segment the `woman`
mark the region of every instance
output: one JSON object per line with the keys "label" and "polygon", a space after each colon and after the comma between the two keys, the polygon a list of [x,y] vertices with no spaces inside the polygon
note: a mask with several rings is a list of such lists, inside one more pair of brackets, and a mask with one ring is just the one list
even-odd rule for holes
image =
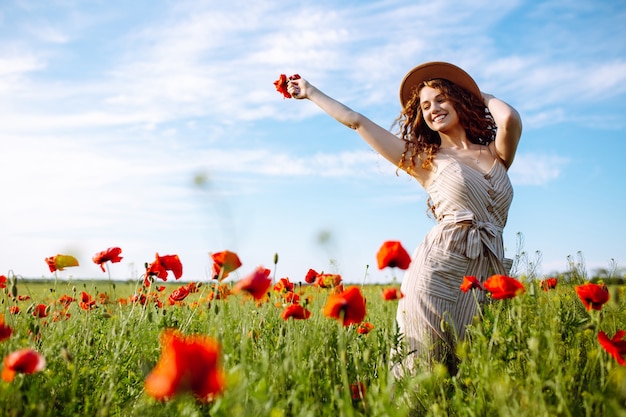
{"label": "woman", "polygon": [[505,225],[513,193],[507,172],[513,161],[522,130],[519,114],[509,105],[489,94],[482,93],[472,78],[459,67],[443,62],[431,62],[417,66],[406,75],[400,86],[400,98],[403,108],[396,122],[399,129],[397,136],[323,93],[303,79],[289,80],[288,91],[295,99],[309,99],[338,121],[353,129],[380,154],[416,179],[429,194],[429,206],[437,222],[413,254],[411,264],[404,277],[401,288],[404,296],[398,304],[397,321],[404,344],[394,352],[394,375],[401,376],[406,370],[413,371],[420,360],[428,364],[437,361],[446,363],[451,372],[456,372],[455,343],[464,333],[476,312],[476,302],[472,295],[461,292],[459,287],[464,276],[475,276],[482,281],[494,273],[507,274],[510,267],[510,260],[504,258],[502,230]]}

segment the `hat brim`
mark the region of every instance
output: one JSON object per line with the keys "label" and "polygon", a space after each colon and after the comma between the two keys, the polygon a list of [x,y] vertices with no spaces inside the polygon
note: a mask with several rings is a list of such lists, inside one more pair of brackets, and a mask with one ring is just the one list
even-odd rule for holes
{"label": "hat brim", "polygon": [[470,92],[480,99],[482,95],[478,86],[471,76],[462,69],[452,64],[444,62],[429,62],[417,66],[406,74],[400,86],[400,99],[403,108],[411,98],[415,89],[424,81],[440,78],[448,80]]}

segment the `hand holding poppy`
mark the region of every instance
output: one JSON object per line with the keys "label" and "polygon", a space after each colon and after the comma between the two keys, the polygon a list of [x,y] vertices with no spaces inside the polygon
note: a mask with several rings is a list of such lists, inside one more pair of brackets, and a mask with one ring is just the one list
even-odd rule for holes
{"label": "hand holding poppy", "polygon": [[292,86],[292,92],[289,91],[289,89],[291,82],[302,78],[298,74],[294,74],[288,77],[284,74],[280,74],[279,78],[274,82],[277,91],[282,94],[284,98],[290,98],[294,97],[293,94],[298,95],[300,89],[294,89]]}

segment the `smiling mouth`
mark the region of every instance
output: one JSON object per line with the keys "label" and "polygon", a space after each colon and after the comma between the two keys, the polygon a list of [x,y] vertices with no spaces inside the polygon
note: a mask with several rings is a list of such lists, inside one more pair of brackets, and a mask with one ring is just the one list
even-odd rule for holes
{"label": "smiling mouth", "polygon": [[442,121],[445,117],[445,115],[439,115],[434,118],[433,117],[433,122],[438,122]]}

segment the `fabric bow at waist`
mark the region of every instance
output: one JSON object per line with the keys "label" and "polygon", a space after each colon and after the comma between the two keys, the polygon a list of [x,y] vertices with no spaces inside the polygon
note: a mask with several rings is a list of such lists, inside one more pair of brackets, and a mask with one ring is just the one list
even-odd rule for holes
{"label": "fabric bow at waist", "polygon": [[502,234],[502,228],[490,222],[481,221],[475,219],[474,213],[468,210],[463,210],[450,215],[445,215],[441,222],[445,224],[450,223],[466,223],[471,225],[467,235],[466,256],[471,259],[476,259],[482,252],[483,244],[493,255],[497,255],[493,243],[493,239]]}

